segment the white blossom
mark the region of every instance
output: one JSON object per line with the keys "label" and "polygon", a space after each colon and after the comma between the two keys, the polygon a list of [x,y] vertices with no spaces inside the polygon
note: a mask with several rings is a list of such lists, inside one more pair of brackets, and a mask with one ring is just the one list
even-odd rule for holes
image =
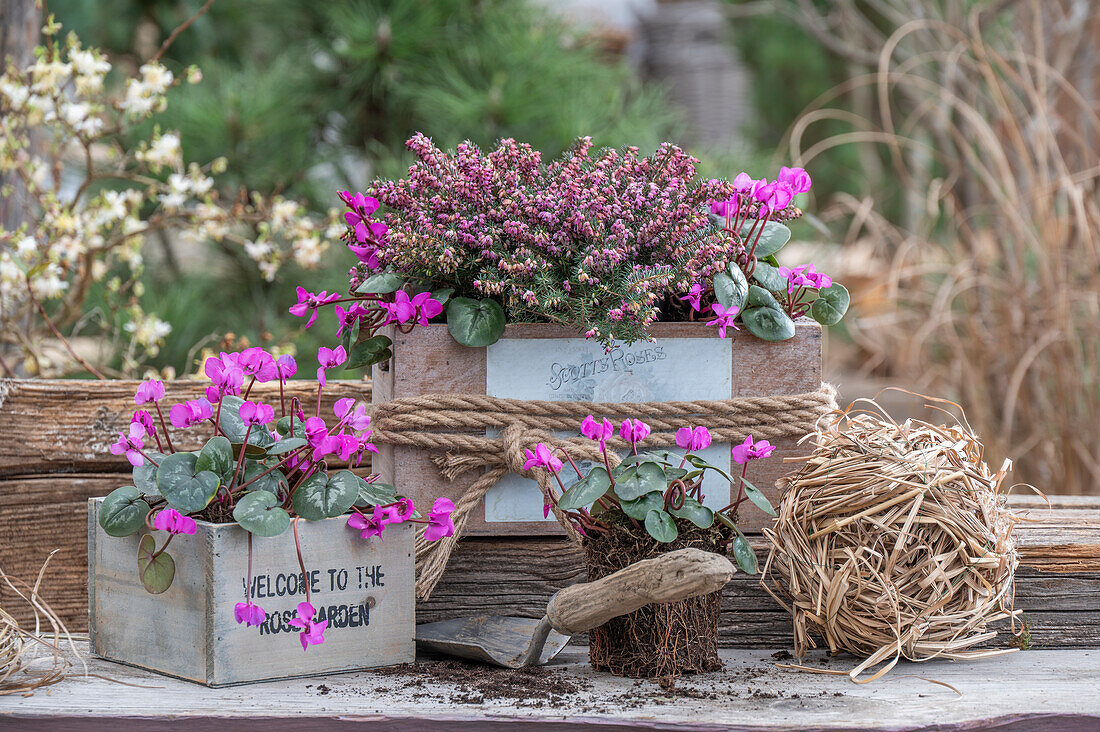
{"label": "white blossom", "polygon": [[147,150],[136,152],[137,159],[150,165],[163,166],[178,166],[181,162],[181,156],[180,135],[174,131],[160,135]]}
{"label": "white blossom", "polygon": [[67,289],[68,283],[63,277],[63,272],[57,264],[52,262],[47,265],[46,269],[31,280],[31,288],[36,298],[46,300],[58,297]]}

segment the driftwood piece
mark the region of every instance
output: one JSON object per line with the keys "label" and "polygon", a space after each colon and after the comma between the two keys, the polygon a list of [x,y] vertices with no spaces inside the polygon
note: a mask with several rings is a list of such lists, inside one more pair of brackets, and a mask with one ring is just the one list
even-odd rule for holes
{"label": "driftwood piece", "polygon": [[[855,685],[845,677],[779,669],[771,650],[723,650],[724,671],[679,678],[674,689],[662,689],[657,683],[592,673],[582,648],[566,648],[552,666],[519,672],[441,664],[266,683],[242,688],[209,689],[94,658],[88,661],[89,678],[76,676],[32,697],[0,697],[0,725],[29,732],[83,729],[98,732],[168,732],[216,729],[220,732],[377,729],[389,732],[419,732],[424,729],[561,732],[583,730],[618,732],[672,729],[791,732],[854,729],[870,732],[905,730],[1031,732],[1083,732],[1100,726],[1100,698],[1095,687],[1100,670],[1100,655],[1066,651],[1037,651],[978,661],[907,664],[885,682]],[[808,662],[812,667],[845,673],[852,659],[815,653]]]}
{"label": "driftwood piece", "polygon": [[[394,341],[392,359],[373,368],[374,402],[437,393],[486,394],[486,349],[460,346],[450,335],[445,326],[429,325],[405,334],[388,329],[387,333]],[[731,398],[815,392],[821,385],[821,327],[806,318],[798,322],[798,336],[788,341],[770,344],[744,332],[726,331],[732,352]],[[457,500],[478,476],[467,473],[450,482],[443,479],[426,451],[408,446],[381,446],[375,461],[384,482],[397,484],[399,492],[408,493],[413,499],[430,500],[441,495]],[[464,533],[469,536],[500,535],[562,535],[562,528],[555,522],[486,522],[484,509],[478,507],[472,515]],[[801,454],[794,438],[774,439],[777,448],[772,458],[752,467],[749,479],[775,502],[777,498],[774,481],[795,468],[784,464],[782,458]],[[716,331],[699,323],[655,323],[651,327],[657,345],[670,338],[717,339]],[[577,338],[576,332],[564,327],[536,324],[515,324],[507,327],[502,339],[544,339]],[[762,528],[768,517],[754,508],[746,512],[739,525],[750,531]],[[550,364],[516,363],[516,369],[536,369]]]}

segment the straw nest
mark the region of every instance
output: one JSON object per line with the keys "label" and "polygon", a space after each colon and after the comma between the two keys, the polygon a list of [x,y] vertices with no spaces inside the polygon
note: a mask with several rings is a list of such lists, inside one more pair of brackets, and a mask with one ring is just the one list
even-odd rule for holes
{"label": "straw nest", "polygon": [[72,663],[66,656],[66,650],[84,665],[83,661],[69,633],[58,616],[40,596],[41,585],[49,561],[58,550],[53,550],[46,559],[33,585],[11,577],[0,568],[0,586],[4,586],[8,597],[15,597],[30,606],[34,616],[33,630],[23,627],[7,612],[0,607],[0,696],[16,694],[27,695],[39,688],[57,683],[67,676]]}
{"label": "straw nest", "polygon": [[867,669],[888,660],[868,681],[883,675],[902,657],[919,662],[935,658],[973,658],[1017,649],[978,650],[973,647],[994,637],[990,623],[1017,616],[1013,608],[1013,577],[1018,561],[1013,534],[1016,518],[1009,512],[1001,485],[1012,464],[1008,460],[994,475],[983,461],[983,446],[964,423],[943,427],[912,419],[899,425],[883,414],[851,409],[820,421],[812,439],[816,448],[796,474],[780,481],[781,503],[776,524],[764,534],[772,547],[763,573],[764,586],[793,616],[796,653],[800,656],[816,645],[812,633],[823,638],[832,652],[845,651],[866,659],[849,674],[855,681]]}

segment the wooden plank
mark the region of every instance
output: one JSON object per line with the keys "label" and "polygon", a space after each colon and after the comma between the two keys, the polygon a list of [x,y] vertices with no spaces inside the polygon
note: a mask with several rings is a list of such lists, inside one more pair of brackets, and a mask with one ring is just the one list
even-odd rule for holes
{"label": "wooden plank", "polygon": [[[674,690],[664,690],[656,683],[593,673],[585,661],[584,648],[567,648],[553,666],[527,671],[509,671],[429,662],[400,671],[366,672],[267,683],[241,688],[210,689],[97,659],[89,660],[89,678],[76,675],[30,697],[0,696],[0,726],[36,731],[99,730],[106,732],[217,729],[221,732],[261,729],[273,732],[372,728],[392,732],[418,732],[425,729],[563,732],[576,729],[615,732],[677,729],[762,731],[891,730],[1072,732],[1100,727],[1100,697],[1094,690],[1100,672],[1100,655],[1065,651],[1033,651],[978,661],[902,664],[881,682],[855,685],[844,675],[825,675],[779,669],[771,651],[723,650],[725,670],[678,679]],[[807,663],[812,667],[847,673],[853,659],[814,653]]]}
{"label": "wooden plank", "polygon": [[[392,360],[374,368],[375,402],[434,393],[486,394],[486,350],[463,347],[452,339],[444,325],[428,325],[405,335],[390,328],[385,333],[394,340]],[[821,326],[804,318],[799,322],[797,337],[780,343],[765,342],[745,332],[727,331],[732,350],[731,397],[815,392],[821,384]],[[399,490],[423,502],[444,494],[456,501],[477,478],[472,472],[452,482],[445,481],[424,450],[397,446],[383,449],[378,462],[383,481],[396,484]],[[778,478],[798,468],[783,464],[783,458],[803,454],[794,437],[772,440],[778,448],[770,459],[753,466],[750,479],[774,501],[778,496],[773,484]],[[468,536],[501,535],[562,535],[562,529],[555,522],[485,522],[484,508],[477,508],[465,530]],[[577,333],[565,327],[540,324],[507,325],[502,339],[577,338]],[[650,329],[657,340],[673,338],[717,338],[716,330],[699,323],[654,323]],[[763,528],[768,518],[754,508],[746,513],[741,525],[747,531]],[[517,368],[530,368],[528,364],[517,364]]]}
{"label": "wooden plank", "polygon": [[[140,381],[26,380],[0,381],[0,434],[6,439],[0,440],[0,476],[31,475],[55,473],[123,472],[127,465],[126,458],[109,454],[109,446],[117,440],[117,431],[125,429],[136,406],[132,398]],[[370,401],[370,384],[362,381],[332,380],[322,394],[322,414],[331,419],[331,406],[339,398],[353,397],[366,402]],[[166,405],[203,396],[208,380],[177,380],[166,384]],[[170,427],[178,449],[197,449],[206,432],[201,430],[176,430]],[[296,395],[307,406],[316,402],[316,386],[308,387],[309,382],[291,381],[286,388],[287,400]],[[254,385],[249,397],[279,405],[279,386],[271,383]],[[162,407],[168,420],[167,408]]]}

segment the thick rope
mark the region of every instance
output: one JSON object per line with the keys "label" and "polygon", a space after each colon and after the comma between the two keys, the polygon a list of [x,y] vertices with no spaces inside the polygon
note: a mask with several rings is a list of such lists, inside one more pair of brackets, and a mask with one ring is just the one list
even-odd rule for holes
{"label": "thick rope", "polygon": [[[557,438],[555,430],[578,434],[581,422],[588,414],[613,419],[642,418],[653,430],[640,447],[665,447],[675,444],[675,431],[684,426],[706,426],[716,443],[738,443],[750,435],[760,439],[800,437],[811,431],[819,418],[837,408],[835,388],[824,383],[818,391],[802,394],[735,398],[726,400],[612,403],[531,401],[465,394],[434,394],[393,400],[372,406],[372,441],[382,444],[409,446],[446,452],[431,457],[448,481],[475,469],[484,471],[456,502],[452,517],[456,528],[453,536],[427,543],[420,530],[416,541],[417,597],[426,599],[441,577],[470,516],[492,486],[510,471],[537,481],[544,495],[558,496],[561,489],[546,470],[524,471],[524,450],[532,450],[539,441],[554,449],[563,448],[576,460],[602,461],[596,442],[582,437]],[[573,542],[581,541],[578,532],[551,500],[554,514]],[[498,438],[475,433],[489,428],[502,430]],[[607,444],[622,450],[627,444],[615,436]],[[609,450],[609,457],[616,465],[619,459]]]}

